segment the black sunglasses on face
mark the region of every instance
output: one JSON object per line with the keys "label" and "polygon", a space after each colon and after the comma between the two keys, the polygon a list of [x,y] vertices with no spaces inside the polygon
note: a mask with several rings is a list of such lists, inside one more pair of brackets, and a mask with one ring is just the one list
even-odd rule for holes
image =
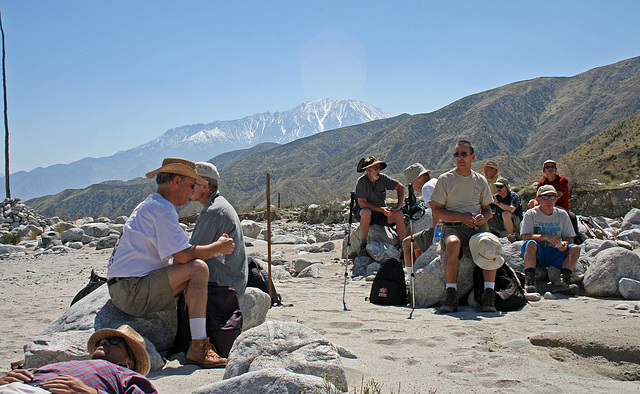
{"label": "black sunglasses on face", "polygon": [[453,155],[455,158],[460,157],[466,158],[465,157],[469,156],[469,153],[467,152],[455,152],[454,154],[453,152]]}
{"label": "black sunglasses on face", "polygon": [[96,347],[98,347],[103,339],[108,341],[107,342],[111,345],[112,345],[116,346],[122,342],[125,342],[124,345],[126,349],[128,357],[132,360],[135,360],[135,356],[133,354],[131,350],[126,343],[123,337],[107,337],[109,338],[104,338],[96,342]]}
{"label": "black sunglasses on face", "polygon": [[505,187],[504,185],[495,185],[497,189],[501,189]]}
{"label": "black sunglasses on face", "polygon": [[558,197],[555,195],[542,195],[539,197],[543,200],[548,200],[546,199],[554,200]]}
{"label": "black sunglasses on face", "polygon": [[548,169],[554,169],[557,167],[555,166],[546,166],[543,168]]}

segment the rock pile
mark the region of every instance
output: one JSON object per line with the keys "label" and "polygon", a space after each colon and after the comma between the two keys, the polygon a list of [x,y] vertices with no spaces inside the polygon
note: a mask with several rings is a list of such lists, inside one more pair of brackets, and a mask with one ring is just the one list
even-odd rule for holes
{"label": "rock pile", "polygon": [[22,203],[20,198],[10,199],[8,198],[0,203],[0,236],[7,233],[14,231],[27,234],[33,231],[38,232],[38,234],[42,233],[44,228],[52,223],[51,221],[32,211],[29,207]]}

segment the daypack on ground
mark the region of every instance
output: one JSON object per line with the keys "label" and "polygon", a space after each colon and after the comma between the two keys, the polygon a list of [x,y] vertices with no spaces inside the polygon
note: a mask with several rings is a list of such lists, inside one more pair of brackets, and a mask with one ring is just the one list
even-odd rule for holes
{"label": "daypack on ground", "polygon": [[[247,287],[253,287],[257,288],[261,290],[267,294],[269,294],[269,287],[268,274],[264,272],[260,265],[253,260],[250,256],[248,259],[248,272]],[[272,291],[271,298],[271,305],[282,306],[282,297],[278,294],[272,280],[271,282],[271,287]]]}
{"label": "daypack on ground", "polygon": [[[495,294],[496,292],[495,305],[496,309],[500,311],[511,311],[519,309],[527,304],[522,283],[519,278],[517,273],[505,263],[501,267],[497,269],[495,283]],[[483,270],[476,265],[474,272],[474,297],[475,301],[481,304],[482,295],[484,290],[484,283]]]}
{"label": "daypack on ground", "polygon": [[81,290],[79,291],[73,299],[70,305],[71,306],[80,300],[85,297],[106,282],[107,278],[99,276],[95,272],[93,268],[89,278],[90,279],[89,283]]}
{"label": "daypack on ground", "polygon": [[405,277],[402,265],[397,259],[390,259],[383,263],[379,269],[373,281],[369,298],[371,303],[383,305],[396,305],[407,306],[407,298]]}
{"label": "daypack on ground", "polygon": [[[228,357],[230,351],[234,341],[241,334],[243,320],[239,305],[237,294],[235,290],[227,286],[218,286],[216,282],[208,284],[208,292],[206,318],[206,332],[217,353],[222,357]],[[188,310],[184,297],[184,293],[181,293],[178,300],[178,327],[174,343],[174,349],[176,352],[181,351],[186,353],[189,347],[191,339]]]}

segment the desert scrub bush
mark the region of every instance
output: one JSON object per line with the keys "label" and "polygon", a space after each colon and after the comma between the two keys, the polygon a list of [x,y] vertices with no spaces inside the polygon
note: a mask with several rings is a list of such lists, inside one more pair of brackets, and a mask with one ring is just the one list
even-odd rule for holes
{"label": "desert scrub bush", "polygon": [[22,235],[17,232],[13,231],[12,232],[6,233],[2,235],[1,239],[3,244],[7,244],[16,245],[22,240]]}

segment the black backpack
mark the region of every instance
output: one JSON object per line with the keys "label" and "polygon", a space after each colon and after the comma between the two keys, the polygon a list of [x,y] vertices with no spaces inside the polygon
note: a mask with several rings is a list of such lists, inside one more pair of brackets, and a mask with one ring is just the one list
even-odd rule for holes
{"label": "black backpack", "polygon": [[107,282],[107,278],[99,276],[95,272],[93,268],[89,278],[90,279],[89,283],[81,290],[79,291],[73,299],[70,305],[71,306],[82,299],[102,285]]}
{"label": "black backpack", "polygon": [[[526,299],[524,290],[518,273],[517,273],[505,263],[501,267],[497,269],[494,289],[496,294],[495,303],[496,309],[500,311],[513,311],[519,309],[529,303]],[[480,267],[476,266],[474,272],[474,297],[475,301],[481,304],[482,295],[484,291],[484,282],[483,271]]]}
{"label": "black backpack", "polygon": [[[261,268],[259,264],[254,261],[252,257],[248,257],[248,272],[247,287],[253,287],[257,288],[261,290],[267,294],[269,294],[269,285],[268,274]],[[282,297],[278,294],[272,281],[270,281],[271,285],[272,292],[271,297],[271,305],[282,306]]]}
{"label": "black backpack", "polygon": [[394,305],[407,306],[407,298],[405,277],[402,265],[397,259],[390,259],[383,263],[379,269],[373,281],[369,298],[371,303],[382,305]]}
{"label": "black backpack", "polygon": [[[217,353],[222,357],[227,357],[235,340],[242,332],[243,317],[239,305],[237,294],[235,290],[227,286],[220,286],[213,282],[208,283],[208,292],[206,318],[206,332]],[[183,292],[179,296],[177,309],[178,319],[178,326],[171,354],[176,353],[181,351],[186,353],[190,346],[191,336],[188,311]]]}

